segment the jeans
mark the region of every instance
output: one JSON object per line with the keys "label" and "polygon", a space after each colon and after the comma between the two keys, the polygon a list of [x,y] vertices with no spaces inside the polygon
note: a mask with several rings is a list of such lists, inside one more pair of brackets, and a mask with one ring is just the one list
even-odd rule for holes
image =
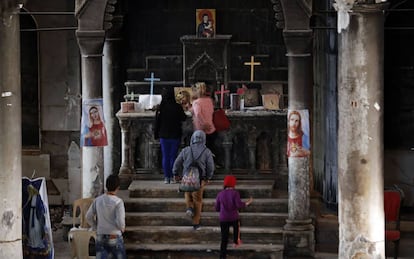
{"label": "jeans", "polygon": [[[99,259],[115,258],[116,259],[127,259],[126,255],[123,238],[122,236],[112,235],[97,235],[96,242],[96,258]],[[107,256],[112,255],[112,258]]]}
{"label": "jeans", "polygon": [[171,179],[173,177],[172,172],[173,166],[177,155],[180,142],[180,139],[172,139],[160,138],[160,142],[162,154],[162,165],[164,173],[164,177],[167,178]]}

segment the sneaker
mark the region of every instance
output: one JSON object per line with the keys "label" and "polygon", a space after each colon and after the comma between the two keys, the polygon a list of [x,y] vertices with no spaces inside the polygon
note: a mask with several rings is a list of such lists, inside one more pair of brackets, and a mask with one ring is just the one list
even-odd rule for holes
{"label": "sneaker", "polygon": [[164,180],[164,184],[169,184],[170,183],[170,179],[169,178],[165,178]]}
{"label": "sneaker", "polygon": [[178,175],[174,176],[174,179],[176,183],[180,183],[181,179],[182,178]]}
{"label": "sneaker", "polygon": [[199,230],[201,227],[201,225],[199,224],[195,224],[197,225],[193,225],[193,229],[195,230]]}
{"label": "sneaker", "polygon": [[175,179],[175,177],[171,177],[173,178],[170,178],[170,183],[175,184],[177,183]]}
{"label": "sneaker", "polygon": [[186,213],[186,215],[192,218],[194,216],[193,209],[191,208],[187,208]]}

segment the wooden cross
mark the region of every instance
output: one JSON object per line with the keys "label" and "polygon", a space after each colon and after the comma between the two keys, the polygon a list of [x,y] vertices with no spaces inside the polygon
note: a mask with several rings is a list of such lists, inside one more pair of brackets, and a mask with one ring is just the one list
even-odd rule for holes
{"label": "wooden cross", "polygon": [[221,88],[221,90],[219,91],[215,91],[215,94],[219,94],[221,95],[220,102],[220,108],[223,109],[224,103],[224,95],[225,93],[229,93],[231,91],[227,90],[224,90],[224,86],[222,83]]}
{"label": "wooden cross", "polygon": [[151,82],[150,89],[150,96],[154,95],[153,94],[153,87],[154,81],[160,81],[160,78],[154,78],[154,74],[155,73],[151,72],[151,77],[149,78],[144,78],[145,81],[149,81]]}
{"label": "wooden cross", "polygon": [[250,81],[253,82],[254,80],[254,66],[257,65],[261,65],[261,63],[259,62],[254,62],[254,56],[251,56],[250,62],[244,62],[244,65],[249,65],[250,67]]}

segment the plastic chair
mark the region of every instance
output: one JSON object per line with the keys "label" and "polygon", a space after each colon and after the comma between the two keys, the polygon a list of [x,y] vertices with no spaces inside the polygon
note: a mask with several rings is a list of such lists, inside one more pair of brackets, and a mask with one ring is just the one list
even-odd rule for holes
{"label": "plastic chair", "polygon": [[386,227],[385,232],[386,241],[388,242],[390,241],[394,243],[394,259],[398,258],[399,247],[400,235],[400,209],[403,197],[403,194],[398,190],[384,190],[384,198],[385,224]]}
{"label": "plastic chair", "polygon": [[91,230],[74,228],[72,229],[71,229],[68,235],[68,242],[70,243],[72,251],[72,258],[82,259],[89,258],[97,258],[94,256],[89,256],[89,246],[91,238],[93,238],[96,243],[96,232]]}
{"label": "plastic chair", "polygon": [[[73,206],[73,227],[76,227],[77,219],[80,218],[80,228],[88,228],[90,227],[86,220],[85,216],[90,206],[94,200],[93,198],[82,198],[74,201]],[[77,215],[77,212],[79,208],[79,215]]]}

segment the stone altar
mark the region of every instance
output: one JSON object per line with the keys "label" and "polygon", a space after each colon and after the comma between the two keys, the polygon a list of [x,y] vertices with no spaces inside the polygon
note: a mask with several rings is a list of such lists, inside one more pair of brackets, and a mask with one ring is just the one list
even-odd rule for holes
{"label": "stone altar", "polygon": [[[228,131],[220,132],[216,142],[218,152],[216,160],[218,164],[222,165],[225,172],[238,170],[250,173],[265,172],[272,173],[277,173],[281,169],[285,169],[287,165],[286,154],[286,111],[231,111],[226,112],[231,122],[231,127]],[[116,115],[120,124],[122,136],[122,162],[119,174],[147,173],[161,173],[161,154],[159,140],[155,140],[153,136],[153,128],[155,112],[150,111],[131,113],[123,113],[119,111]],[[193,129],[191,115],[192,114],[188,113],[188,118],[183,124],[183,130],[182,147],[188,145]]]}

